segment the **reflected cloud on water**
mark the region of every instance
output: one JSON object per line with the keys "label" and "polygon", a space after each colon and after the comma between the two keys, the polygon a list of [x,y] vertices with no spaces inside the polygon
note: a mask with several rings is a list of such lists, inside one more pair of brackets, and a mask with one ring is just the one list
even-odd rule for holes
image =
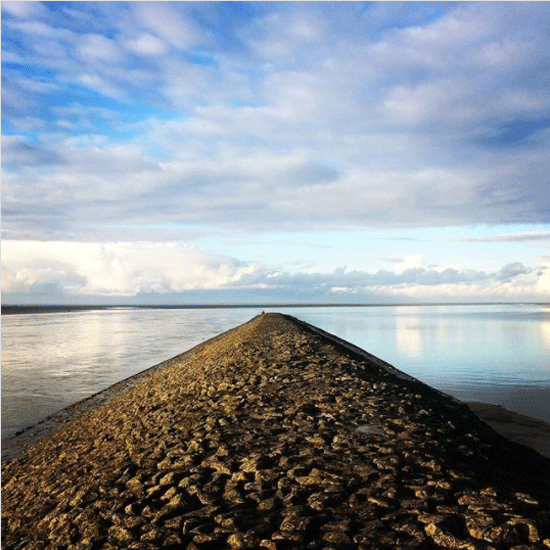
{"label": "reflected cloud on water", "polygon": [[420,315],[419,307],[413,307],[401,308],[397,307],[395,321],[395,344],[398,350],[404,354],[412,358],[419,358],[423,355],[424,345],[424,335],[421,328]]}

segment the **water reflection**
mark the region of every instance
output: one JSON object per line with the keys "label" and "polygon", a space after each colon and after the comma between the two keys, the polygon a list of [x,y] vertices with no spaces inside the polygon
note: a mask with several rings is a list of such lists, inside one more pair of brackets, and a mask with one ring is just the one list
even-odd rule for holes
{"label": "water reflection", "polygon": [[208,338],[250,319],[257,311],[251,310],[154,310],[113,309],[108,310],[42,314],[4,315],[2,319],[2,438],[10,437],[18,430],[33,424],[61,409],[142,370],[178,354]]}
{"label": "water reflection", "polygon": [[331,311],[334,318],[339,319],[343,315],[356,317],[352,330],[349,323],[342,325],[340,321],[332,322],[330,313],[319,314],[315,311],[303,311],[307,321],[354,343],[418,379],[460,399],[485,401],[502,405],[550,421],[550,362],[548,358],[549,340],[550,310],[540,306],[489,305],[485,306],[441,306],[395,307]]}
{"label": "water reflection", "polygon": [[420,312],[419,307],[395,307],[395,316],[395,342],[399,351],[410,357],[417,358],[421,357],[423,353],[423,334],[420,321]]}

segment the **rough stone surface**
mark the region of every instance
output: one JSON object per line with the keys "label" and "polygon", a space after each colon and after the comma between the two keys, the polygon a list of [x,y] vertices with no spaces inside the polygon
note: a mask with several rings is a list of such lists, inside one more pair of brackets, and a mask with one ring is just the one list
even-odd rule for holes
{"label": "rough stone surface", "polygon": [[500,437],[462,404],[406,376],[364,352],[287,316],[266,313],[209,341],[147,373],[139,382],[112,400],[64,425],[61,429],[2,466],[2,549],[215,549],[248,548],[281,549],[304,548],[320,549],[449,548],[494,550],[550,548],[550,460],[533,451]]}

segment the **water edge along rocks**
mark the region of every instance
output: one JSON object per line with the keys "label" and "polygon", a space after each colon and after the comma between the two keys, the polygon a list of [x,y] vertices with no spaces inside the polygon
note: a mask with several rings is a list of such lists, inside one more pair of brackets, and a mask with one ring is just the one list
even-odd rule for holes
{"label": "water edge along rocks", "polygon": [[142,374],[138,381],[91,411],[82,414],[2,465],[2,545],[3,549],[201,549],[262,548],[270,550],[301,548],[322,549],[435,548],[500,550],[550,548],[550,460],[532,450],[506,440],[477,418],[465,405],[409,377],[354,346],[288,316],[268,312]]}

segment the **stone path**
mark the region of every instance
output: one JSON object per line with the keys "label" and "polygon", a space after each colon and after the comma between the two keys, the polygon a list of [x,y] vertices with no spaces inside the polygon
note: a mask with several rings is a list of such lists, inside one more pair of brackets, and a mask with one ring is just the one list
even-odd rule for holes
{"label": "stone path", "polygon": [[365,353],[281,314],[265,314],[143,374],[137,382],[97,408],[80,416],[2,466],[2,549],[186,548],[191,550],[237,548],[292,549],[456,548],[489,550],[550,548],[550,461],[534,451],[508,441],[484,424],[464,405],[396,371]]}

